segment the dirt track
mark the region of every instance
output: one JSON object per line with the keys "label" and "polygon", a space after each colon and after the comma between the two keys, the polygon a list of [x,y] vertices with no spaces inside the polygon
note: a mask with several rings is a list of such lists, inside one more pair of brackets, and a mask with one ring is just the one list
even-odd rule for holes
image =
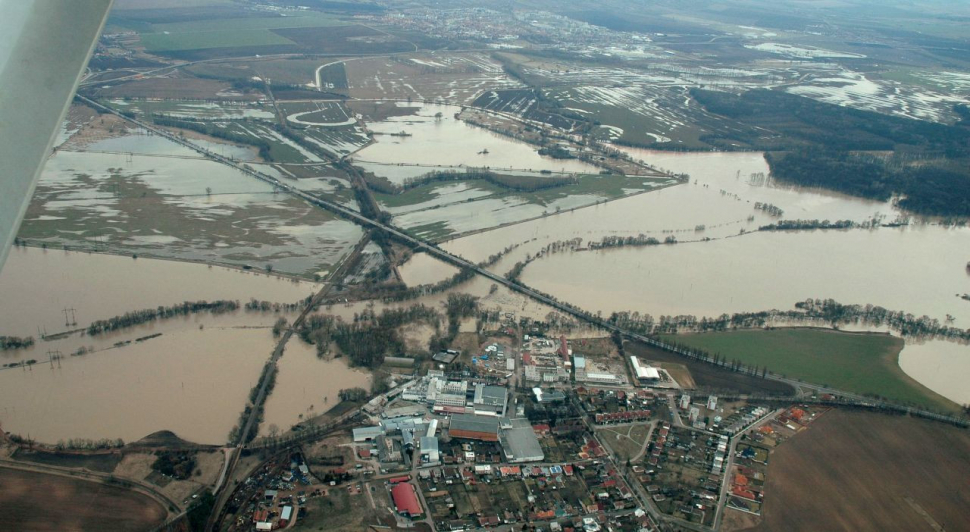
{"label": "dirt track", "polygon": [[59,476],[2,468],[0,472],[0,508],[4,509],[0,529],[30,531],[85,531],[94,530],[127,531],[143,531],[159,524],[165,519],[166,511],[154,501],[143,495],[117,487]]}
{"label": "dirt track", "polygon": [[949,532],[970,531],[970,432],[943,424],[923,420],[868,413],[835,410],[828,413],[773,452],[770,457],[762,523],[750,531],[938,531],[934,523]]}

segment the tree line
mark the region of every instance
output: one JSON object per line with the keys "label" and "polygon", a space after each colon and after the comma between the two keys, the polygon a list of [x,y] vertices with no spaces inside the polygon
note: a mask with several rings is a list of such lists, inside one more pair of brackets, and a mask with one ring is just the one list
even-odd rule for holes
{"label": "tree line", "polygon": [[[766,151],[766,159],[774,176],[803,186],[818,187],[881,201],[897,198],[902,208],[925,215],[970,216],[970,167],[966,164],[970,156],[970,123],[967,107],[953,107],[962,120],[953,125],[918,120],[829,104],[777,90],[761,89],[735,94],[694,88],[689,92],[707,111],[737,121],[737,127],[702,136],[701,140],[713,146],[728,150],[742,148]],[[891,155],[864,153],[873,151],[892,152]],[[767,136],[765,130],[775,133]]]}
{"label": "tree line", "polygon": [[28,337],[0,336],[0,351],[20,349],[31,347],[36,343],[33,337]]}
{"label": "tree line", "polygon": [[808,299],[797,303],[792,310],[771,310],[725,314],[715,317],[698,317],[693,315],[661,316],[656,318],[647,313],[631,312],[614,312],[607,318],[607,322],[628,331],[644,335],[671,334],[679,332],[713,332],[730,330],[759,328],[786,323],[798,324],[813,323],[835,327],[850,325],[860,325],[879,328],[886,327],[904,336],[931,339],[936,338],[970,342],[970,329],[961,329],[927,316],[919,316],[903,311],[893,311],[877,305],[842,304],[831,299]]}
{"label": "tree line", "polygon": [[146,323],[199,313],[206,312],[217,314],[232,312],[239,308],[239,302],[230,300],[219,300],[211,302],[202,300],[193,302],[188,301],[168,307],[160,306],[154,309],[147,309],[129,312],[106,320],[97,320],[91,323],[87,329],[87,334],[93,336]]}

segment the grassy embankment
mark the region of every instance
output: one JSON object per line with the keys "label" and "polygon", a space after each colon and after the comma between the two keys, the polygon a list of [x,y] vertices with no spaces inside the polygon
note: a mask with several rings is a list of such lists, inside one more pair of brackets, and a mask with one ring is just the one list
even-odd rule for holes
{"label": "grassy embankment", "polygon": [[738,331],[699,334],[665,335],[663,339],[720,354],[728,360],[737,359],[747,365],[767,366],[769,371],[813,383],[861,394],[882,397],[897,403],[911,404],[936,410],[956,411],[959,406],[923,386],[904,373],[898,365],[898,357],[904,343],[902,339],[884,334],[866,333],[850,333],[815,329],[793,328],[789,329]]}

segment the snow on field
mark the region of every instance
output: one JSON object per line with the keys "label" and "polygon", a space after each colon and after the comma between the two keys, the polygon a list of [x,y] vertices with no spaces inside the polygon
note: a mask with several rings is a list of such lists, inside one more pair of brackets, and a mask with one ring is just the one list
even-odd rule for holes
{"label": "snow on field", "polygon": [[957,72],[944,71],[942,72],[921,72],[916,75],[944,87],[952,91],[961,92],[967,95],[970,91],[970,74]]}
{"label": "snow on field", "polygon": [[840,67],[836,70],[825,73],[820,77],[808,80],[804,83],[785,89],[790,93],[812,98],[823,102],[866,110],[924,120],[943,121],[949,116],[955,103],[965,103],[969,101],[966,95],[962,96],[938,93],[927,88],[893,82],[870,80],[863,74]]}
{"label": "snow on field", "polygon": [[865,58],[865,55],[846,52],[842,52],[810,47],[795,46],[781,43],[768,42],[755,45],[745,44],[745,48],[782,55],[789,57],[810,59],[819,58],[845,59],[856,58]]}
{"label": "snow on field", "polygon": [[448,66],[448,65],[434,61],[415,58],[409,58],[410,61],[419,65],[434,67],[439,68],[444,68]]}

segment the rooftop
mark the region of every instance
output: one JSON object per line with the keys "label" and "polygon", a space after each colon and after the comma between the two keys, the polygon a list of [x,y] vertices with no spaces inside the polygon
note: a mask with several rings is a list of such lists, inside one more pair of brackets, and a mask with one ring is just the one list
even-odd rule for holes
{"label": "rooftop", "polygon": [[544,459],[544,454],[533,429],[531,425],[527,419],[512,419],[510,428],[503,429],[500,434],[500,441],[507,457],[511,461],[517,462],[528,461],[540,461]]}
{"label": "rooftop", "polygon": [[411,516],[421,515],[423,512],[413,485],[403,482],[397,484],[391,491],[392,497],[396,508],[399,513],[405,513]]}
{"label": "rooftop", "polygon": [[500,421],[499,417],[489,416],[478,416],[470,414],[456,414],[451,417],[450,431],[460,430],[474,432],[482,432],[494,434],[498,432]]}

